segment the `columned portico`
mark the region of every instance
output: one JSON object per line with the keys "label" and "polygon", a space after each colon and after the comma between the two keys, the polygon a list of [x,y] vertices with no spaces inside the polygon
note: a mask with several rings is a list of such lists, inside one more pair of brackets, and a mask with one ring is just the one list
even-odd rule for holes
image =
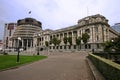
{"label": "columned portico", "polygon": [[[21,38],[21,40],[19,44],[20,44],[20,47],[25,49],[25,50],[29,48],[32,48],[33,46],[33,39]],[[17,47],[18,43],[18,40],[17,39],[13,39],[14,43],[14,45],[13,43],[14,47]]]}

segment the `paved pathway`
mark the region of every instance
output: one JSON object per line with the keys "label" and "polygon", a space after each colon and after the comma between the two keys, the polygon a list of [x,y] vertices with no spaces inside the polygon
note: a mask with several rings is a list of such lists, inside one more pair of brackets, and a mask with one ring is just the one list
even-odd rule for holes
{"label": "paved pathway", "polygon": [[87,54],[84,52],[80,52],[82,53],[63,53],[65,54],[61,53],[57,53],[53,55],[51,55],[46,59],[23,66],[22,66],[18,68],[5,71],[0,72],[0,80],[93,80],[87,63],[85,59],[85,58]]}

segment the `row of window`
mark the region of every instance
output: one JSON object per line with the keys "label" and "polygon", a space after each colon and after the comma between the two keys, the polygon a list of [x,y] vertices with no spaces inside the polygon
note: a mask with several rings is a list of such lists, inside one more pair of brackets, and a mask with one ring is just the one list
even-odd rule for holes
{"label": "row of window", "polygon": [[[50,36],[51,40],[53,37],[60,37],[58,36],[63,37],[63,34],[65,36],[70,35],[68,36],[72,36],[72,32],[67,32],[69,33],[64,33],[59,35],[59,34],[54,35]],[[73,31],[73,36],[77,36],[78,31]],[[88,28],[89,29],[85,29],[86,34],[87,33],[90,33],[90,29]],[[79,32],[79,35],[81,35],[81,29]]]}
{"label": "row of window", "polygon": [[[81,49],[81,46],[74,45],[72,46],[68,46],[64,45],[66,46],[51,46],[48,48],[53,49]],[[90,44],[87,44],[83,47],[86,49],[92,49]],[[96,48],[99,49],[100,48],[100,44],[96,44]]]}
{"label": "row of window", "polygon": [[[74,46],[51,46],[48,48],[53,49],[77,49],[77,46],[80,50],[81,49],[80,45],[79,47],[76,45],[72,45]],[[87,45],[85,45],[85,49],[91,49],[91,45],[89,44]]]}

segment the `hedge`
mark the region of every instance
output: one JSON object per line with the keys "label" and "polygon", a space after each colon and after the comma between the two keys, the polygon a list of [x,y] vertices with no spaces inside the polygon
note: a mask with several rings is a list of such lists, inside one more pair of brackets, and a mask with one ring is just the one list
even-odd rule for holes
{"label": "hedge", "polygon": [[96,67],[103,75],[106,79],[107,80],[120,80],[120,65],[109,60],[95,55],[90,53],[88,57],[93,63]]}

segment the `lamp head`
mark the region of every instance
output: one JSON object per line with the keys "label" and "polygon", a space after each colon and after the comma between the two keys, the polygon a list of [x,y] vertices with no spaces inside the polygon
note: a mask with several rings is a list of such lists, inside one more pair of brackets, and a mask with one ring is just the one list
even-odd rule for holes
{"label": "lamp head", "polygon": [[18,37],[18,40],[21,40],[21,37]]}

